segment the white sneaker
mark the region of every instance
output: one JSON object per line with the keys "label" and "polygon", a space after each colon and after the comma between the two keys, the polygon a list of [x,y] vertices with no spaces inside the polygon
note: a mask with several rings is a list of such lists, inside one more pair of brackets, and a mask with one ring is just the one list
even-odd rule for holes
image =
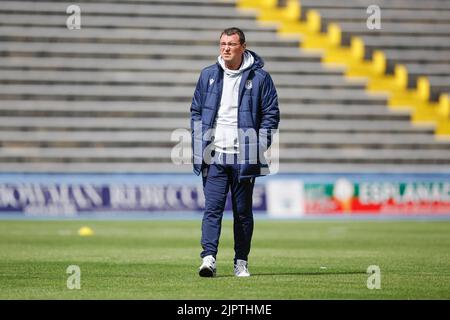
{"label": "white sneaker", "polygon": [[234,272],[235,276],[240,277],[249,277],[250,275],[249,271],[248,270],[248,265],[247,261],[238,259],[237,258],[236,263],[234,266]]}
{"label": "white sneaker", "polygon": [[203,260],[202,264],[199,269],[199,275],[202,277],[215,277],[216,273],[216,263],[215,259],[212,255],[208,255],[203,258]]}

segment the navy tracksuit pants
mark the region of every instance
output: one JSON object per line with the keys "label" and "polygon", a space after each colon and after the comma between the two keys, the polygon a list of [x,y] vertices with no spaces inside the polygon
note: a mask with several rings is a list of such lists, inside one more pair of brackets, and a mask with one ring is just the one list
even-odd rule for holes
{"label": "navy tracksuit pants", "polygon": [[[203,250],[201,253],[202,258],[208,255],[217,256],[222,219],[228,192],[231,188],[231,195],[234,223],[234,243],[235,259],[248,260],[250,249],[254,223],[253,219],[252,204],[252,197],[255,178],[238,180],[239,172],[236,155],[227,155],[216,152],[212,163],[205,168],[203,174],[203,187],[205,198],[205,210],[202,223],[202,234],[201,243]],[[234,160],[229,161],[230,157]]]}

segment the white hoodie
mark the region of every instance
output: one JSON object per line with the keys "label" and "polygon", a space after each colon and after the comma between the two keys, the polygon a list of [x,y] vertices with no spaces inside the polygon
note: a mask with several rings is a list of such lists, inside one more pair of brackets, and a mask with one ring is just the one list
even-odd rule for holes
{"label": "white hoodie", "polygon": [[218,61],[224,71],[223,88],[220,105],[214,125],[215,129],[213,145],[216,151],[226,153],[238,153],[238,105],[239,89],[243,71],[252,66],[254,62],[254,58],[250,52],[246,51],[244,53],[244,58],[240,68],[237,70],[230,70],[225,67],[225,62],[221,56],[218,57]]}

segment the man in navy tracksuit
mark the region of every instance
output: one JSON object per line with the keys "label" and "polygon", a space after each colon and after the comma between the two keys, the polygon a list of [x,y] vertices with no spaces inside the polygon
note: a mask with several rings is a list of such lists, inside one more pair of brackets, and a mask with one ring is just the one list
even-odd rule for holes
{"label": "man in navy tracksuit", "polygon": [[220,37],[220,55],[217,63],[202,70],[193,98],[191,108],[191,120],[194,172],[198,175],[202,173],[205,202],[205,209],[202,225],[201,252],[202,264],[199,271],[200,276],[213,277],[216,273],[216,261],[223,213],[228,192],[231,188],[231,194],[234,222],[234,272],[236,276],[250,276],[248,269],[248,257],[250,250],[253,227],[252,199],[255,177],[268,174],[268,166],[263,153],[270,147],[272,136],[278,127],[279,113],[277,93],[270,75],[262,69],[264,62],[256,53],[246,49],[245,35],[239,28],[230,28],[223,31]]}

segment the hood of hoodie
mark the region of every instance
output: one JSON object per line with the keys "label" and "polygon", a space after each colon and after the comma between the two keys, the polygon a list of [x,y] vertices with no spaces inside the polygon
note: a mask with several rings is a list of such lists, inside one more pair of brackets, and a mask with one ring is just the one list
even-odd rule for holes
{"label": "hood of hoodie", "polygon": [[232,70],[228,69],[225,67],[225,63],[222,57],[219,54],[217,64],[222,68],[227,75],[232,76],[238,75],[250,68],[254,69],[258,69],[264,67],[264,63],[261,57],[260,57],[254,52],[249,50],[245,50],[244,53],[243,61],[240,68],[237,70]]}

